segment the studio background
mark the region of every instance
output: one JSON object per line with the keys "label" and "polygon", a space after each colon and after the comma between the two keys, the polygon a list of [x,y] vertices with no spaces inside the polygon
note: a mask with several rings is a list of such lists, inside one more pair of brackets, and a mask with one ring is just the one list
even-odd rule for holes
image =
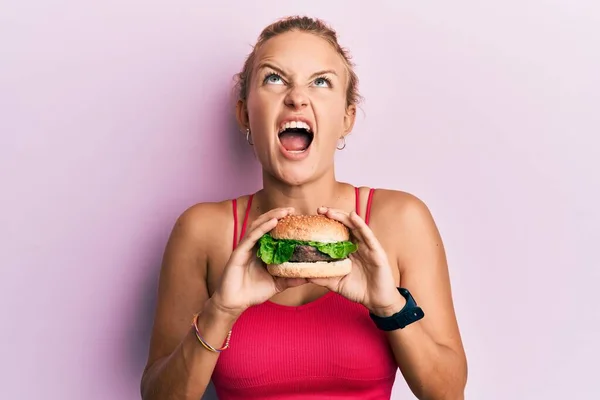
{"label": "studio background", "polygon": [[[496,3],[471,0],[418,2],[380,1],[338,3],[321,1],[113,1],[21,0],[0,5],[0,314],[1,398],[25,400],[129,400],[139,398],[139,381],[146,357],[161,256],[172,225],[182,211],[196,202],[218,200],[256,191],[260,185],[259,165],[233,120],[231,92],[233,78],[262,28],[277,18],[298,13],[323,18],[337,28],[342,44],[352,50],[365,102],[346,148],[337,154],[338,178],[355,184],[406,190],[422,198],[430,207],[446,244],[456,308],[469,362],[468,400],[596,399],[600,328],[598,304],[599,142],[600,5],[591,1],[510,0]],[[394,400],[413,398],[400,374],[394,390]]]}

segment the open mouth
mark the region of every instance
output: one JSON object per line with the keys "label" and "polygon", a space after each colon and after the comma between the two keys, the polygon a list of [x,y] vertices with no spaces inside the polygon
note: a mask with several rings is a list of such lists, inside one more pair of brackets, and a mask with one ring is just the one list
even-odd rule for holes
{"label": "open mouth", "polygon": [[313,140],[314,135],[308,124],[301,122],[288,122],[281,127],[278,134],[279,140],[285,150],[291,153],[303,153],[309,148]]}

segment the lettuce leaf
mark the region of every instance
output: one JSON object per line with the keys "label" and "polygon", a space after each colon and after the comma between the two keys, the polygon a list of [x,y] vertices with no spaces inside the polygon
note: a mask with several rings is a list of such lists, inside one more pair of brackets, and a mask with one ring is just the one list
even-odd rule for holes
{"label": "lettuce leaf", "polygon": [[357,245],[349,241],[344,241],[333,243],[323,243],[311,241],[303,241],[283,239],[280,240],[272,238],[268,233],[259,238],[257,255],[265,264],[280,264],[288,261],[294,252],[296,245],[308,245],[313,247],[335,259],[341,259],[346,257],[357,250]]}

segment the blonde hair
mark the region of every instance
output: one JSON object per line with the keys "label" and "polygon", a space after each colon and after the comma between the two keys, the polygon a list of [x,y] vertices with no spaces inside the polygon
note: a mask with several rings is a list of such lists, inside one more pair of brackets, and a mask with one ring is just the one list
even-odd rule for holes
{"label": "blonde hair", "polygon": [[346,67],[348,78],[346,93],[346,105],[348,106],[356,104],[362,99],[358,91],[358,78],[354,70],[354,65],[351,61],[351,57],[348,51],[339,45],[336,31],[334,30],[321,20],[304,16],[291,16],[279,20],[264,28],[259,37],[257,42],[254,46],[252,51],[247,57],[243,66],[242,71],[236,74],[236,87],[238,99],[245,101],[247,98],[257,50],[270,39],[281,34],[292,31],[299,31],[313,34],[327,41],[338,53],[341,57]]}

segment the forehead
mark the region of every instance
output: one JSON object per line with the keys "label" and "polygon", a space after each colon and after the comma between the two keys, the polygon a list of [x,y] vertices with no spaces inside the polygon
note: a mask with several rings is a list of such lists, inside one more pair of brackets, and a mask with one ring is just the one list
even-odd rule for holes
{"label": "forehead", "polygon": [[291,73],[296,74],[311,74],[317,71],[327,69],[332,69],[336,71],[341,75],[344,68],[344,64],[341,57],[329,42],[322,38],[313,34],[304,32],[293,31],[281,34],[270,39],[259,48],[256,55],[256,62],[258,66],[263,62],[271,62]]}

